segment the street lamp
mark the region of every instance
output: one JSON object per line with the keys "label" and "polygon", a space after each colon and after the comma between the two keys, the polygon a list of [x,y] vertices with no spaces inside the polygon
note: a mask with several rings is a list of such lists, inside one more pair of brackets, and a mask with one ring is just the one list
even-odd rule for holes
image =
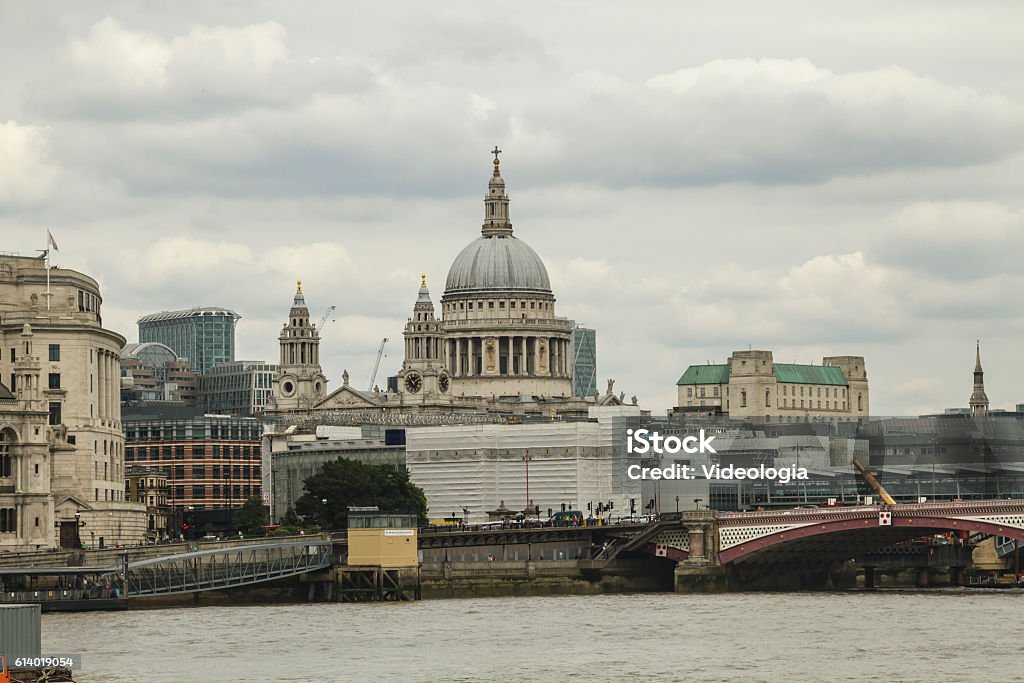
{"label": "street lamp", "polygon": [[527,449],[522,457],[525,464],[525,482],[526,494],[525,513],[529,514],[530,503],[529,488],[529,461],[532,459]]}
{"label": "street lamp", "polygon": [[676,494],[675,499],[676,506],[676,510],[677,516],[679,513],[679,508],[680,496]]}
{"label": "street lamp", "polygon": [[320,500],[323,506],[323,527],[328,528],[329,526],[328,511],[327,507],[328,499],[325,497]]}

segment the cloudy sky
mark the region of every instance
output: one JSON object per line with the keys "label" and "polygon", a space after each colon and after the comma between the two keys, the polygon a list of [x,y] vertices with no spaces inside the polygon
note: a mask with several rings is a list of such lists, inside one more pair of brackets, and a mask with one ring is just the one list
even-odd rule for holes
{"label": "cloudy sky", "polygon": [[336,304],[322,347],[324,368],[335,387],[346,367],[357,385],[366,383],[380,338],[391,337],[381,375],[401,365],[401,331],[425,271],[436,304],[451,260],[479,231],[493,145],[501,146],[515,232],[545,258],[561,314],[598,329],[599,375],[656,412],[675,404],[675,381],[689,363],[722,362],[733,349],[770,348],[779,362],[820,362],[823,355],[866,355],[875,414],[909,414],[967,405],[976,338],[980,338],[993,408],[1024,402],[1024,368],[1017,359],[1024,326],[1024,214],[1021,203],[1024,168],[1024,6],[1008,2],[709,3],[479,2],[414,3],[254,2],[3,3],[0,16],[0,250],[32,254],[50,228],[61,247],[54,263],[96,276],[104,289],[104,323],[134,342],[140,314],[199,305],[231,307],[239,312],[238,357],[274,360],[277,334],[299,277],[314,317]]}

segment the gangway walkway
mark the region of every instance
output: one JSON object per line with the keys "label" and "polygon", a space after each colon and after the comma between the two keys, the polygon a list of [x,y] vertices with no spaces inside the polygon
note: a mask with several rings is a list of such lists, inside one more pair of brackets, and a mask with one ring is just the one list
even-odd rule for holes
{"label": "gangway walkway", "polygon": [[207,550],[125,563],[111,573],[121,573],[125,597],[129,598],[155,595],[167,595],[215,590],[260,583],[328,569],[332,563],[332,544],[328,538],[284,543],[271,543]]}

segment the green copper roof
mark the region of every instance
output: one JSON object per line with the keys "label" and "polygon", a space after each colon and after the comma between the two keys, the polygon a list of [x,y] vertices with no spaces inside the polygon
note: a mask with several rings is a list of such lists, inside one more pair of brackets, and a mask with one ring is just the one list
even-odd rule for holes
{"label": "green copper roof", "polygon": [[[847,380],[841,368],[832,366],[824,366],[774,363],[774,371],[777,382],[822,385],[848,386]],[[730,370],[728,364],[718,364],[714,365],[690,365],[679,379],[676,385],[713,384],[729,384]]]}
{"label": "green copper roof", "polygon": [[719,364],[715,365],[690,365],[677,382],[677,385],[698,384],[728,384],[730,373],[729,366],[725,364]]}
{"label": "green copper roof", "polygon": [[847,386],[848,382],[841,368],[833,366],[823,366],[774,363],[774,371],[777,382],[823,385]]}

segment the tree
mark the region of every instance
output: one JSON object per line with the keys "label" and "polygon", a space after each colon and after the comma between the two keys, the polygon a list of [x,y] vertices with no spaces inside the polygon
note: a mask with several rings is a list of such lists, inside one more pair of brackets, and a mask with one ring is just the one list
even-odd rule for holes
{"label": "tree", "polygon": [[383,512],[409,514],[416,514],[419,524],[425,524],[427,506],[424,491],[410,482],[407,470],[385,465],[368,465],[355,460],[341,458],[325,463],[319,472],[306,479],[304,486],[306,492],[295,502],[295,510],[307,524],[318,524],[321,528],[338,529],[347,527],[348,506],[376,506]]}
{"label": "tree", "polygon": [[290,506],[281,520],[282,526],[296,527],[300,526],[301,522],[293,507]]}
{"label": "tree", "polygon": [[265,528],[268,523],[268,518],[266,509],[261,498],[256,495],[247,499],[235,516],[235,524],[240,531],[247,535],[260,535],[266,532]]}

